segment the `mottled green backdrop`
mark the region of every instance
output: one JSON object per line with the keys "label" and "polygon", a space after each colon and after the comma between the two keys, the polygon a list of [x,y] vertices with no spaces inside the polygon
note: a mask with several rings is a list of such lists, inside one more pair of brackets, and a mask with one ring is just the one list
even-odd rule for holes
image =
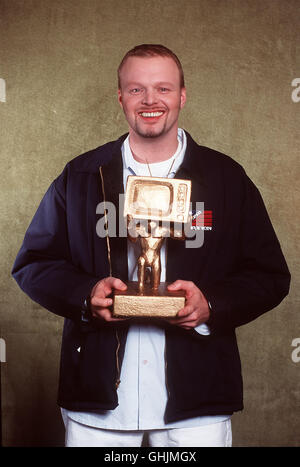
{"label": "mottled green backdrop", "polygon": [[64,433],[56,398],[62,319],[42,309],[20,291],[9,273],[27,227],[45,190],[71,158],[118,136],[127,130],[116,96],[116,69],[123,54],[134,45],[146,42],[162,43],[175,51],[182,60],[186,76],[188,102],[182,113],[181,124],[200,143],[226,153],[242,164],[261,191],[293,276],[290,295],[277,309],[238,330],[244,377],[245,410],[233,417],[234,446],[299,446],[300,428],[299,415],[300,395],[299,374],[300,364],[292,359],[292,339],[300,338],[299,313],[299,123],[300,102],[292,101],[292,81],[299,76],[300,17],[299,0],[0,0],[0,78],[6,82],[6,95],[0,99],[1,214],[1,253],[0,336],[6,343],[6,362],[1,364],[2,384],[3,445],[8,446],[62,446]]}

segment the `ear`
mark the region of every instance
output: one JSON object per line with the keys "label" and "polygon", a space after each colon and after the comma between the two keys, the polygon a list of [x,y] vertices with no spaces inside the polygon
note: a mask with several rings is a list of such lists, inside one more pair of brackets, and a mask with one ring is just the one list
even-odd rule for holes
{"label": "ear", "polygon": [[122,99],[122,94],[120,89],[118,89],[118,101],[121,107],[123,108]]}
{"label": "ear", "polygon": [[180,103],[180,108],[181,110],[184,106],[186,102],[186,89],[184,86],[182,89],[181,87]]}

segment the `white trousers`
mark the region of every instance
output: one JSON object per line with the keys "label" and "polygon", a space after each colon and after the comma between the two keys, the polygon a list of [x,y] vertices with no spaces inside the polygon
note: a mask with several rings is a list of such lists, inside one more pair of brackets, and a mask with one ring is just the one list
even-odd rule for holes
{"label": "white trousers", "polygon": [[101,429],[81,424],[73,420],[68,417],[65,421],[66,432],[65,443],[66,447],[141,447],[145,432],[148,437],[148,445],[154,447],[231,447],[232,443],[231,420],[229,419],[223,422],[196,427],[139,431],[124,431]]}

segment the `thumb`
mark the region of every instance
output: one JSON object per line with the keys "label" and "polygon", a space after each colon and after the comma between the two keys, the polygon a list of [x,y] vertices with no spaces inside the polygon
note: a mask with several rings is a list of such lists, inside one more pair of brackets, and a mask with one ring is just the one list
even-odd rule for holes
{"label": "thumb", "polygon": [[128,287],[127,286],[124,282],[117,278],[113,277],[107,277],[105,280],[105,285],[109,287],[111,289],[124,290]]}
{"label": "thumb", "polygon": [[168,286],[167,288],[173,290],[178,290],[182,289],[182,282],[180,280],[176,280],[176,281],[169,285]]}

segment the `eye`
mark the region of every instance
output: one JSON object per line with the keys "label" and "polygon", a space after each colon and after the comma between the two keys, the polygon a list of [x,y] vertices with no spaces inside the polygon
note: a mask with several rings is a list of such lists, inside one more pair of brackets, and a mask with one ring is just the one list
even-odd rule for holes
{"label": "eye", "polygon": [[160,87],[159,90],[160,92],[165,93],[169,91],[169,89],[165,87]]}
{"label": "eye", "polygon": [[138,94],[142,92],[142,89],[140,88],[133,88],[129,90],[129,93],[134,95]]}

